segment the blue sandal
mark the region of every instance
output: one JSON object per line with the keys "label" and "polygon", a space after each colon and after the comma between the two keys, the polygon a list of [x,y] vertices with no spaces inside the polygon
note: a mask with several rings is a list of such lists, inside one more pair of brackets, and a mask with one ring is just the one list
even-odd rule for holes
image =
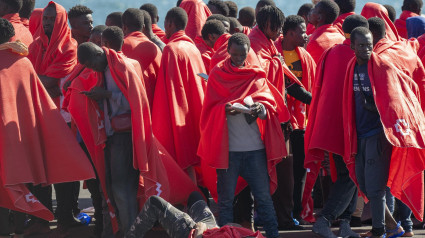
{"label": "blue sandal", "polygon": [[[399,229],[401,226],[401,222],[398,222],[396,228],[392,230],[387,230],[383,238],[393,238],[402,237],[400,236],[404,235],[405,231],[403,230],[399,233],[397,233]],[[390,236],[388,236],[388,233],[393,234]]]}

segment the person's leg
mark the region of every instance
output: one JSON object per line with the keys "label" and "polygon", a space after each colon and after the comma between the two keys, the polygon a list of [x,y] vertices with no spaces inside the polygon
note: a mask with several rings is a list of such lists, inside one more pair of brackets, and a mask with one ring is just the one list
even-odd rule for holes
{"label": "person's leg", "polygon": [[116,133],[112,136],[111,157],[111,169],[112,193],[118,212],[118,216],[122,227],[122,232],[126,233],[130,227],[137,215],[138,207],[137,198],[137,194],[139,178],[139,171],[135,170],[133,166],[133,153],[131,133]]}
{"label": "person's leg", "polygon": [[402,202],[398,199],[396,199],[396,203],[398,211],[398,217],[401,222],[402,227],[403,227],[406,232],[406,236],[408,232],[409,234],[407,235],[412,236],[413,236],[413,232],[412,227],[413,227],[413,223],[411,219],[412,212],[409,207]]}
{"label": "person's leg", "polygon": [[386,197],[385,195],[386,200],[386,204],[391,214],[394,214],[395,208],[395,197],[392,195],[389,187],[386,187]]}
{"label": "person's leg", "polygon": [[191,230],[196,224],[191,217],[187,214],[177,209],[163,199],[157,196],[151,196],[146,202],[142,210],[136,218],[134,222],[131,226],[128,232],[126,233],[125,238],[143,238],[146,233],[153,227],[156,222],[159,222],[166,231],[168,235],[172,238],[185,238],[189,236]]}
{"label": "person's leg", "polygon": [[86,184],[89,191],[91,195],[93,206],[95,210],[94,216],[96,221],[95,220],[95,225],[94,232],[96,237],[100,237],[101,234],[103,229],[102,200],[99,181],[98,179],[89,179],[91,180],[86,180]]}
{"label": "person's leg", "polygon": [[242,227],[253,230],[254,206],[254,202],[250,187],[246,186],[240,193],[235,196],[233,204],[234,220],[234,222],[240,224]]}
{"label": "person's leg", "polygon": [[301,221],[301,217],[300,215],[302,211],[302,197],[304,190],[306,175],[306,170],[304,167],[305,152],[304,151],[304,138],[305,130],[294,130],[290,135],[290,139],[292,148],[293,156],[293,176],[294,180],[293,201],[294,205],[293,210],[293,217]]}
{"label": "person's leg", "polygon": [[8,209],[1,207],[0,208],[0,236],[7,236],[7,238],[10,234],[9,214],[9,209]]}
{"label": "person's leg", "polygon": [[228,169],[217,169],[217,190],[218,196],[219,218],[219,226],[223,226],[229,223],[233,223],[233,203],[236,186],[239,175],[241,164],[241,160],[243,156],[244,152],[229,152],[229,165]]}
{"label": "person's leg", "polygon": [[80,181],[73,182],[74,185],[73,190],[74,197],[73,198],[73,204],[72,208],[74,216],[76,216],[80,213],[81,209],[79,207],[79,203],[78,203],[80,191]]}
{"label": "person's leg", "polygon": [[57,217],[58,225],[64,228],[69,228],[69,226],[73,226],[79,223],[74,218],[73,211],[73,207],[75,203],[74,199],[75,199],[75,182],[67,182],[65,183],[54,184],[56,195],[57,205],[56,212],[55,212]]}
{"label": "person's leg", "polygon": [[202,222],[206,224],[208,228],[212,228],[217,227],[217,223],[214,216],[201,194],[195,191],[196,192],[192,192],[188,199],[188,203],[187,205],[188,211],[188,215],[192,218],[195,223]]}
{"label": "person's leg", "polygon": [[350,224],[351,227],[360,227],[362,226],[362,222],[361,218],[363,213],[364,204],[364,200],[362,196],[358,196],[357,194],[354,196],[357,196],[357,203],[355,209],[355,210],[352,215],[352,218]]}
{"label": "person's leg", "polygon": [[17,212],[18,211],[13,211],[14,218],[14,222],[15,228],[14,233],[18,235],[23,235],[25,227],[26,215],[25,213]]}
{"label": "person's leg", "polygon": [[264,229],[268,238],[274,238],[279,237],[277,220],[276,213],[274,209],[273,202],[271,197],[270,192],[269,176],[267,166],[267,159],[265,150],[259,150],[253,151],[245,152],[241,168],[241,175],[248,183],[251,188],[255,201],[257,205],[257,211],[260,218],[264,223]]}

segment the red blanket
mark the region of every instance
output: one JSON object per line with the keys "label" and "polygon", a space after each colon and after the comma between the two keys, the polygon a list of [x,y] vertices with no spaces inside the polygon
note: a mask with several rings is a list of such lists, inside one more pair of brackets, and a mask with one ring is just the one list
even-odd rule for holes
{"label": "red blanket", "polygon": [[6,50],[0,50],[0,58],[4,59],[0,61],[0,110],[2,119],[0,125],[0,206],[30,214],[49,220],[53,220],[53,215],[43,206],[37,200],[27,189],[26,184],[43,185],[90,179],[96,177],[89,161],[77,142],[73,134],[64,121],[61,115],[39,80],[37,75],[28,59]]}
{"label": "red blanket", "polygon": [[342,111],[343,107],[342,100],[344,84],[344,80],[349,61],[355,56],[353,51],[350,47],[350,39],[346,39],[342,44],[335,45],[323,54],[317,69],[315,82],[313,86],[313,97],[310,106],[307,128],[305,134],[305,156],[304,167],[310,171],[307,174],[305,187],[302,200],[303,208],[302,216],[304,220],[314,221],[313,210],[313,201],[311,197],[311,192],[315,183],[321,167],[321,163],[324,159],[324,152],[326,151],[340,155],[344,155],[344,136],[342,116]]}
{"label": "red blanket", "polygon": [[405,11],[402,12],[399,18],[400,19],[395,20],[395,22],[394,23],[398,33],[400,36],[406,39],[408,39],[408,35],[406,26],[406,22],[407,18],[417,16],[419,15],[410,11],[405,10]]}
{"label": "red blanket", "polygon": [[251,32],[253,30],[249,27],[245,26],[243,26],[243,32],[241,32],[248,36]]}
{"label": "red blanket", "polygon": [[43,9],[41,8],[38,8],[34,9],[30,17],[29,22],[29,29],[35,40],[38,36],[39,35],[35,35],[38,29],[40,28],[43,11]]}
{"label": "red blanket", "polygon": [[211,59],[215,52],[215,50],[206,44],[202,37],[201,36],[197,36],[194,40],[194,42],[199,51],[200,51],[201,55],[206,71],[206,72],[203,73],[209,74],[210,69]]}
{"label": "red blanket", "polygon": [[183,0],[180,5],[179,7],[183,8],[186,12],[188,16],[188,23],[185,30],[186,34],[193,40],[196,36],[201,36],[201,32],[202,28],[205,23],[207,18],[212,14],[206,4],[201,0]]}
{"label": "red blanket", "polygon": [[[243,238],[247,237],[254,238],[264,238],[260,231],[254,232],[251,230],[245,228],[239,227],[229,226],[225,226],[220,228],[209,229],[202,234],[202,237],[207,238]],[[192,235],[190,238],[194,238]]]}
{"label": "red blanket", "polygon": [[33,41],[33,37],[31,33],[21,20],[18,13],[13,13],[15,14],[8,14],[2,17],[12,23],[13,26],[15,31],[15,36],[11,38],[10,42],[11,41],[14,41],[19,40],[25,44],[27,46],[29,46]]}
{"label": "red blanket", "polygon": [[386,38],[393,41],[397,41],[401,39],[396,28],[392,21],[389,18],[387,9],[383,6],[377,3],[374,3],[370,2],[365,4],[362,10],[361,15],[365,17],[367,19],[374,17],[378,17],[384,20],[385,21],[386,31]]}
{"label": "red blanket", "polygon": [[356,13],[354,12],[349,12],[347,13],[346,13],[339,15],[337,19],[333,22],[333,25],[338,28],[338,30],[342,33],[340,34],[344,35],[344,30],[343,32],[342,26],[344,21],[348,16],[353,15]]}
{"label": "red blanket", "polygon": [[308,22],[307,27],[306,34],[310,36],[310,35],[314,33],[315,29],[315,26],[309,23]]}
{"label": "red blanket", "polygon": [[[425,118],[419,102],[420,98],[420,90],[417,85],[411,78],[401,71],[392,66],[391,62],[387,59],[376,54],[373,52],[368,64],[368,71],[373,91],[375,102],[379,112],[383,126],[385,134],[389,142],[394,146],[391,160],[389,176],[387,186],[391,188],[391,193],[409,207],[417,219],[422,220],[424,211],[423,176],[423,171],[425,168]],[[343,109],[344,140],[345,144],[344,159],[350,172],[352,178],[356,183],[355,170],[355,156],[357,152],[357,137],[355,125],[355,105],[353,91],[353,77],[356,61],[354,58],[349,64],[349,68],[346,75],[343,96],[343,105],[346,105]]]}
{"label": "red blanket", "polygon": [[[214,48],[215,53],[213,55],[211,59],[211,62],[209,66],[209,71],[221,62],[225,60],[229,55],[227,47],[228,47],[228,40],[231,36],[232,35],[226,33],[221,36],[217,40],[215,43]],[[250,48],[248,55],[246,60],[252,65],[259,65],[259,61],[254,51]]]}
{"label": "red blanket", "polygon": [[[217,179],[215,169],[227,169],[229,152],[228,131],[225,110],[225,105],[228,103],[242,102],[245,97],[251,96],[255,102],[261,102],[267,109],[267,120],[257,120],[266,149],[271,193],[274,192],[277,186],[277,180],[275,166],[287,154],[283,135],[280,125],[280,122],[288,121],[289,115],[282,96],[270,83],[266,78],[265,72],[259,67],[245,62],[246,66],[242,68],[238,68],[231,65],[230,57],[213,69],[210,75],[203,108],[201,116],[201,139],[199,143],[198,154],[202,159],[202,165],[205,184],[210,191],[213,198],[217,199],[217,188],[216,183]],[[239,180],[236,193],[240,192],[244,187]]]}
{"label": "red blanket", "polygon": [[126,56],[139,62],[142,70],[143,76],[144,84],[149,102],[150,108],[152,108],[154,92],[159,69],[160,67],[162,53],[158,46],[152,42],[142,33],[138,31],[136,31],[129,34],[124,38],[124,42],[122,47],[122,51]]}
{"label": "red blanket", "polygon": [[164,37],[165,39],[165,32],[156,24],[152,24],[152,29],[153,33],[157,36],[162,40]]}
{"label": "red blanket", "polygon": [[317,64],[319,64],[319,60],[324,52],[336,44],[342,43],[345,39],[345,38],[338,29],[338,28],[331,24],[327,24],[319,27],[315,29],[314,33],[310,37],[309,42],[306,48],[310,54]]}

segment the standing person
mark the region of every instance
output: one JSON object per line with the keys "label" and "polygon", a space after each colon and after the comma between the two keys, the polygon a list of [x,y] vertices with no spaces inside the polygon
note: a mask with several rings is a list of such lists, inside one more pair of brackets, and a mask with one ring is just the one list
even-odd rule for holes
{"label": "standing person", "polygon": [[392,41],[398,41],[401,39],[396,28],[394,24],[390,19],[388,15],[388,12],[385,7],[379,4],[371,2],[367,2],[364,6],[361,12],[361,15],[365,17],[367,19],[374,17],[378,17],[384,20],[385,22],[386,34],[386,38]]}
{"label": "standing person", "polygon": [[19,12],[19,16],[20,16],[22,24],[29,29],[29,20],[32,13],[34,9],[35,5],[35,0],[23,0],[23,4]]}
{"label": "standing person", "polygon": [[353,15],[355,14],[354,9],[355,11],[356,1],[357,0],[336,0],[335,3],[337,3],[338,6],[340,10],[339,15],[335,21],[333,23],[340,31],[343,35],[344,33],[344,32],[342,28],[342,25],[344,21],[348,16]]}
{"label": "standing person", "polygon": [[303,4],[299,9],[297,13],[297,15],[303,17],[307,25],[306,32],[307,35],[309,36],[314,32],[315,28],[315,26],[308,22],[308,16],[310,12],[314,7],[314,5],[309,3],[305,3],[307,4]]}
{"label": "standing person", "polygon": [[27,46],[28,46],[33,42],[33,38],[31,33],[28,29],[23,23],[19,15],[19,12],[22,7],[23,3],[22,0],[0,0],[0,17],[1,17],[7,20],[12,23],[13,27],[14,27],[15,33],[14,37],[12,37],[11,41],[14,41],[19,40],[25,44]]}
{"label": "standing person", "polygon": [[[24,44],[16,42],[8,42],[14,36],[14,29],[11,23],[4,19],[0,19],[0,54],[3,59],[0,64],[1,97],[0,104],[2,122],[0,126],[0,147],[2,152],[0,169],[1,173],[0,186],[0,205],[2,211],[0,215],[0,235],[9,237],[8,222],[9,214],[3,212],[5,208],[14,210],[36,216],[40,219],[46,219],[47,226],[38,226],[38,233],[47,233],[50,229],[48,225],[48,220],[53,220],[54,216],[48,206],[49,198],[43,194],[37,197],[29,191],[28,185],[48,186],[52,184],[89,179],[94,177],[94,173],[87,158],[76,141],[72,133],[64,122],[59,112],[40,81],[30,61],[24,56],[28,54],[28,49]],[[22,237],[24,219],[19,219],[15,217],[16,237]]]}
{"label": "standing person", "polygon": [[[198,151],[204,162],[209,166],[216,169],[219,212],[219,225],[222,226],[233,221],[233,212],[232,205],[239,175],[248,182],[258,206],[258,214],[263,221],[267,237],[279,237],[276,218],[270,193],[276,188],[276,177],[275,166],[286,154],[285,147],[280,146],[284,143],[284,138],[278,122],[288,120],[288,112],[281,95],[269,82],[264,71],[260,67],[247,63],[246,58],[250,45],[248,37],[241,33],[236,33],[229,39],[228,50],[230,57],[213,69],[210,75],[203,109],[201,117],[201,127],[202,135]],[[233,103],[242,103],[247,96],[251,96],[253,103],[250,107],[250,114],[239,113],[231,108]]]}
{"label": "standing person", "polygon": [[122,48],[124,55],[139,62],[143,73],[144,84],[149,102],[150,108],[152,108],[156,83],[161,62],[162,53],[158,46],[151,41],[142,33],[144,25],[144,17],[141,10],[134,8],[129,8],[123,13],[122,20],[123,25],[122,29],[125,36]]}
{"label": "standing person", "polygon": [[334,45],[339,44],[343,42],[345,38],[340,32],[337,27],[334,26],[333,23],[337,18],[339,14],[339,7],[334,1],[330,0],[323,0],[318,3],[313,9],[309,15],[309,22],[314,25],[316,29],[310,37],[309,42],[306,48],[317,64],[319,64],[319,60],[323,53],[325,51]]}
{"label": "standing person", "polygon": [[256,10],[251,7],[245,7],[239,10],[239,15],[238,20],[244,27],[253,28],[255,25],[256,24],[255,11]]}
{"label": "standing person", "polygon": [[[390,60],[372,52],[373,44],[372,33],[366,28],[356,28],[351,35],[351,45],[355,52],[356,57],[349,64],[349,68],[346,74],[343,97],[343,112],[344,138],[345,147],[344,158],[351,177],[358,184],[361,191],[370,201],[372,214],[372,237],[382,237],[385,232],[387,237],[404,235],[404,229],[396,223],[385,204],[385,190],[387,186],[391,188],[391,193],[400,199],[411,208],[415,216],[422,217],[423,213],[423,192],[423,182],[418,176],[423,176],[424,162],[423,148],[425,148],[423,130],[419,129],[425,126],[423,112],[419,100],[419,89],[412,79],[393,65]],[[395,89],[404,93],[393,93]]]}
{"label": "standing person", "polygon": [[[307,51],[302,47],[307,43],[308,37],[306,33],[306,24],[302,16],[292,15],[286,18],[285,23],[282,30],[283,36],[276,41],[276,47],[278,51],[282,53],[285,63],[291,71],[303,85],[306,90],[311,92],[312,84],[315,77],[316,65],[313,59]],[[291,114],[291,123],[293,130],[290,135],[290,139],[293,156],[293,166],[294,184],[293,203],[294,201],[293,217],[302,223],[301,215],[302,207],[301,203],[306,174],[304,167],[304,138],[305,128],[307,121],[307,111],[306,104],[289,96],[287,99],[287,104]]]}
{"label": "standing person", "polygon": [[[188,18],[187,25],[185,28],[185,32],[187,36],[189,36],[193,41],[197,36],[201,36],[201,32],[202,28],[205,23],[207,18],[213,14],[211,12],[205,3],[201,0],[177,0],[177,7],[183,8],[187,14]],[[168,37],[165,38],[169,39]]]}
{"label": "standing person", "polygon": [[[324,158],[325,152],[331,153],[332,160],[329,162],[334,163],[337,177],[327,201],[319,215],[317,220],[313,227],[313,231],[323,237],[336,237],[330,229],[331,222],[339,218],[340,222],[339,236],[344,237],[360,237],[350,229],[351,214],[355,211],[357,198],[357,190],[354,183],[351,179],[342,157],[344,154],[344,141],[342,115],[343,106],[342,101],[342,95],[345,75],[350,61],[354,56],[354,52],[350,47],[350,39],[348,38],[341,44],[337,44],[325,52],[318,68],[317,76],[314,88],[313,101],[310,108],[305,140],[307,152],[306,156],[305,165],[310,171],[307,178],[308,183],[303,196],[305,215],[313,216],[311,204],[308,204],[308,200],[311,194],[311,190],[319,173],[320,165]],[[353,29],[360,27],[368,27],[368,22],[363,16],[357,15],[352,15],[347,17],[342,26],[346,36],[350,35]],[[329,117],[331,111],[333,116]]]}
{"label": "standing person", "polygon": [[160,38],[161,39],[163,39],[165,37],[165,33],[157,24],[159,20],[158,11],[157,7],[154,4],[148,3],[144,4],[140,7],[140,10],[144,10],[149,13],[149,14],[151,21],[151,28],[154,34]]}
{"label": "standing person", "polygon": [[169,41],[163,52],[162,58],[155,91],[152,115],[153,127],[153,132],[160,142],[176,161],[182,169],[186,171],[193,180],[196,181],[193,166],[198,165],[200,161],[196,151],[200,136],[199,127],[199,122],[206,83],[198,74],[206,71],[200,54],[193,42],[184,32],[188,18],[186,12],[182,9],[177,7],[171,9],[167,14],[165,21],[166,36]]}
{"label": "standing person", "polygon": [[77,42],[79,46],[81,43],[88,42],[91,34],[91,30],[93,29],[93,19],[92,15],[93,11],[87,7],[82,5],[76,5],[69,10],[68,13],[69,22],[71,26],[71,30],[72,36]]}
{"label": "standing person", "polygon": [[141,10],[143,14],[144,20],[144,26],[142,32],[148,39],[158,46],[161,51],[161,53],[166,45],[163,41],[164,38],[160,38],[153,32],[152,27],[150,14],[146,11],[145,10]]}
{"label": "standing person", "polygon": [[406,20],[410,17],[420,16],[421,12],[421,9],[423,5],[423,1],[421,0],[404,0],[401,8],[402,12],[400,16],[394,23],[398,33],[402,38],[408,39],[407,29],[406,26]]}

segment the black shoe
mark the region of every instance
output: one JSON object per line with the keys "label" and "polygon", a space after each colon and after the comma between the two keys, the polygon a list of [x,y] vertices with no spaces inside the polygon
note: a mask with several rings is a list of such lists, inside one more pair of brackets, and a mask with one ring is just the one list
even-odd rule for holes
{"label": "black shoe", "polygon": [[279,225],[278,230],[285,231],[290,231],[301,230],[305,230],[305,228],[299,225],[298,225],[292,224],[294,225],[284,226],[280,226]]}
{"label": "black shoe", "polygon": [[362,222],[360,217],[351,216],[353,217],[351,217],[350,226],[353,227],[360,227],[362,226]]}

